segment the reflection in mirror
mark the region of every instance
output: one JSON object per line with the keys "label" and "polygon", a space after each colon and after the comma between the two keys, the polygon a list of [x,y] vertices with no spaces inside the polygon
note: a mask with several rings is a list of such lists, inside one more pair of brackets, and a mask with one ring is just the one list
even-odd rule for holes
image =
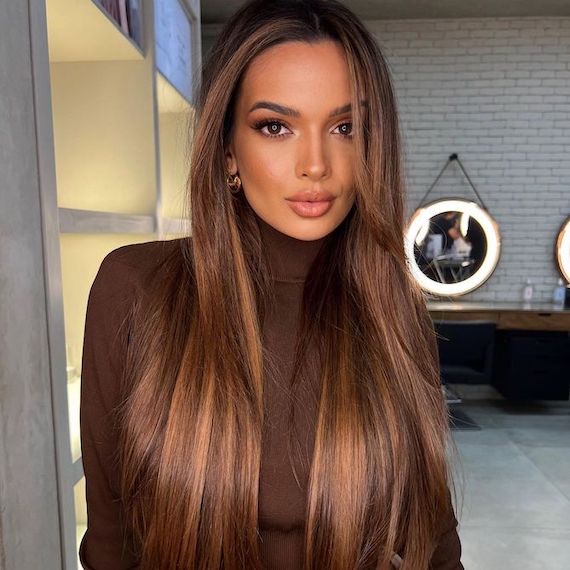
{"label": "reflection in mirror", "polygon": [[458,296],[473,290],[482,285],[490,276],[496,267],[500,253],[500,238],[498,226],[488,212],[475,203],[464,199],[444,199],[433,202],[418,209],[411,218],[406,234],[406,251],[412,272],[424,290],[436,295],[449,296]]}
{"label": "reflection in mirror", "polygon": [[558,268],[562,276],[567,281],[565,282],[570,283],[570,215],[563,223],[558,234],[555,249],[555,255]]}

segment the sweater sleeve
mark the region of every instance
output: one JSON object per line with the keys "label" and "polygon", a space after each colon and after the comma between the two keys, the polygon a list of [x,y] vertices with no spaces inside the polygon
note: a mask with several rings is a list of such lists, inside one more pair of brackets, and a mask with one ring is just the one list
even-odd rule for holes
{"label": "sweater sleeve", "polygon": [[87,529],[80,544],[79,555],[83,568],[89,570],[123,570],[140,568],[132,538],[125,525],[119,488],[119,475],[116,457],[118,436],[113,412],[121,397],[121,376],[128,335],[126,318],[135,291],[133,275],[134,269],[117,258],[117,249],[104,258],[89,292],[85,322],[81,378],[80,420],[82,459],[86,486],[87,516]]}
{"label": "sweater sleeve", "polygon": [[451,500],[451,495],[448,489],[448,500],[446,513],[441,526],[438,543],[430,561],[429,570],[465,570],[461,562],[461,555],[462,549],[460,539],[457,530],[458,521],[456,519]]}

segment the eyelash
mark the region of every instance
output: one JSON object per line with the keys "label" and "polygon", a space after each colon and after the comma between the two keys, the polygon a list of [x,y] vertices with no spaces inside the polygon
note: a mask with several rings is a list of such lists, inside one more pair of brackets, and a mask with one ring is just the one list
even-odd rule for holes
{"label": "eyelash", "polygon": [[[264,127],[273,124],[278,124],[283,127],[287,127],[287,125],[280,120],[272,119],[264,119],[254,123],[254,129],[261,131]],[[265,136],[269,138],[279,138],[287,135],[286,133],[278,134],[269,134],[261,133]],[[340,136],[346,139],[350,139],[353,138],[353,134],[346,135],[341,133]],[[344,122],[337,126],[348,125],[352,125],[352,122]]]}

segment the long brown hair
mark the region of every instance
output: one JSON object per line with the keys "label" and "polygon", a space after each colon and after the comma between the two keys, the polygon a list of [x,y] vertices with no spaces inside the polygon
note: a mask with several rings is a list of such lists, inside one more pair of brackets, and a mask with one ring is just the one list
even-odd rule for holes
{"label": "long brown hair", "polygon": [[439,525],[449,506],[449,489],[453,479],[445,451],[450,439],[448,416],[440,382],[436,338],[422,291],[411,275],[404,252],[404,186],[396,100],[388,65],[370,33],[351,11],[335,0],[255,1],[245,4],[223,27],[204,67],[192,127],[192,144],[187,184],[193,231],[155,273],[133,310],[125,380],[129,390],[122,409],[120,450],[122,494],[129,521],[140,544],[143,569],[253,570],[262,568],[258,539],[258,489],[264,416],[263,397],[264,378],[271,372],[271,358],[262,345],[261,324],[273,287],[256,219],[242,192],[234,194],[227,189],[224,153],[231,136],[236,95],[248,64],[266,49],[284,41],[337,41],[345,50],[352,85],[353,133],[359,162],[355,166],[355,205],[316,258],[304,285],[302,319],[291,386],[304,366],[304,349],[312,338],[317,343],[321,364],[321,391],[314,452],[310,468],[305,535],[305,570],[387,569],[395,551],[403,558],[402,570],[426,569],[436,544]]}

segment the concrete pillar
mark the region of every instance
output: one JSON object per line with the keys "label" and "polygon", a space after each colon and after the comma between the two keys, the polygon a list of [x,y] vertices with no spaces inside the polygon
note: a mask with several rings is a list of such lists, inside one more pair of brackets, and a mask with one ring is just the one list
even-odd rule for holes
{"label": "concrete pillar", "polygon": [[24,1],[0,0],[0,570],[23,570],[35,568],[61,569],[62,563],[52,400],[50,355],[48,337],[46,270],[44,266],[45,242],[42,219],[42,199],[40,186],[36,108],[32,62],[32,40],[30,11],[39,9],[36,0]]}

